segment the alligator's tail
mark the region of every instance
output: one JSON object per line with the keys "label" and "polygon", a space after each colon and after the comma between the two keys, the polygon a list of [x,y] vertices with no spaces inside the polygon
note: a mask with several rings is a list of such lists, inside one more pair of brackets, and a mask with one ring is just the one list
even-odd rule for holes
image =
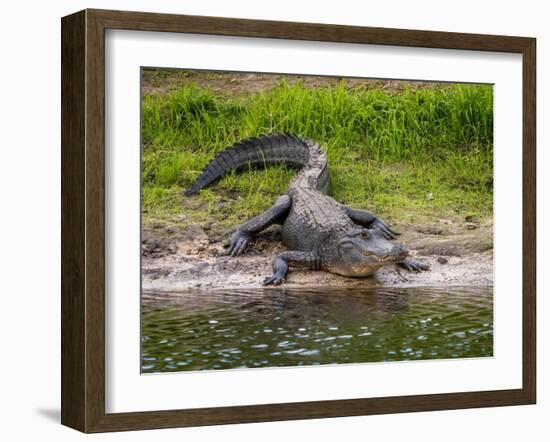
{"label": "alligator's tail", "polygon": [[324,193],[328,193],[329,181],[326,155],[319,145],[309,140],[304,140],[294,135],[288,134],[271,134],[256,138],[252,138],[241,141],[218,153],[214,158],[205,168],[197,179],[185,193],[186,197],[195,194],[201,189],[215,182],[229,171],[250,168],[263,168],[274,164],[283,163],[302,168],[302,175],[311,185]]}

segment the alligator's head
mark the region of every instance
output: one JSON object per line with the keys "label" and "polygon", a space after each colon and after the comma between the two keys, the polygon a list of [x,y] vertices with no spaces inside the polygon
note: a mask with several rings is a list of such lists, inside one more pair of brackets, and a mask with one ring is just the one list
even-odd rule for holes
{"label": "alligator's head", "polygon": [[336,273],[346,276],[367,276],[372,275],[375,271],[384,266],[397,263],[406,258],[408,252],[402,245],[394,244],[385,238],[375,230],[363,229],[355,229],[342,234],[338,239],[337,244],[339,257],[332,270]]}

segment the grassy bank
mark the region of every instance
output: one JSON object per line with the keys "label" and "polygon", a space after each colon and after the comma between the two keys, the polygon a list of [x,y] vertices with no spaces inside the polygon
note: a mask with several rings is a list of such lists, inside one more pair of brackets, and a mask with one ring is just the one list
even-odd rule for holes
{"label": "grassy bank", "polygon": [[312,86],[299,81],[280,80],[274,86],[248,93],[241,88],[238,93],[231,93],[231,81],[226,88],[210,88],[203,75],[195,80],[191,72],[186,81],[166,93],[151,91],[144,93],[142,105],[142,177],[144,222],[177,219],[186,223],[213,221],[228,228],[267,209],[285,189],[296,171],[283,166],[237,174],[231,174],[193,198],[186,198],[181,194],[195,179],[216,152],[241,139],[273,132],[290,132],[319,141],[328,151],[333,198],[359,208],[369,208],[390,221],[425,221],[443,217],[462,218],[467,215],[488,216],[492,214],[492,125],[492,87],[477,85],[438,85],[426,87],[403,87],[398,90],[388,90],[342,81],[333,84]]}

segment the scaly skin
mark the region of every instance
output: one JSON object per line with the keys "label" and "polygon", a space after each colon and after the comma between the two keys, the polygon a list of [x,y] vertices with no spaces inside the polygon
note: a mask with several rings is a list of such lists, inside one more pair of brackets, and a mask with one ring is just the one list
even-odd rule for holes
{"label": "scaly skin", "polygon": [[281,224],[283,243],[292,250],[277,255],[273,261],[273,275],[265,278],[264,285],[277,285],[283,283],[290,266],[330,272],[347,276],[365,277],[371,275],[382,266],[396,264],[411,272],[416,272],[429,269],[428,265],[407,258],[408,252],[403,246],[390,242],[398,235],[387,224],[370,212],[346,207],[327,195],[329,188],[329,177],[326,154],[319,145],[310,140],[303,140],[293,135],[275,134],[243,141],[219,153],[209,164],[185,195],[191,195],[220,178],[226,171],[248,167],[263,167],[283,162],[302,167],[300,171],[288,188],[286,193],[268,210],[239,227],[232,237],[229,252],[233,257],[242,254],[253,240],[256,234],[273,224]]}

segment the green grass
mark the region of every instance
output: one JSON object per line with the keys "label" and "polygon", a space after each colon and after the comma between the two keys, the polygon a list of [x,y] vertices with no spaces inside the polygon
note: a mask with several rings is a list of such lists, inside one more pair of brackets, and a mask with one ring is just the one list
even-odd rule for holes
{"label": "green grass", "polygon": [[492,215],[493,133],[493,87],[486,85],[442,85],[418,88],[406,87],[396,93],[375,88],[349,87],[345,81],[336,86],[311,88],[299,83],[291,85],[282,80],[275,88],[249,94],[218,94],[189,82],[170,93],[145,95],[142,104],[142,176],[144,221],[167,220],[183,214],[186,222],[212,221],[230,227],[267,209],[285,189],[296,171],[283,166],[237,174],[231,174],[193,198],[186,198],[181,194],[196,178],[217,152],[241,139],[273,132],[290,132],[319,141],[328,151],[333,197],[342,202],[361,208],[369,208],[388,220],[413,221],[470,215],[487,216]]}

